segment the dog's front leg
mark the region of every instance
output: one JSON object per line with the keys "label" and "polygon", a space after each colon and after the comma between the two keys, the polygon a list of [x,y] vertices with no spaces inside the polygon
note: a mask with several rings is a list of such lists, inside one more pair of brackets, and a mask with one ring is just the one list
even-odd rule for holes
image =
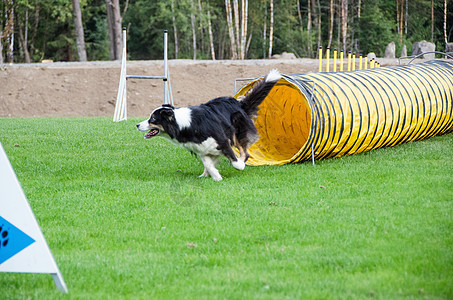
{"label": "dog's front leg", "polygon": [[221,148],[221,150],[225,156],[229,159],[235,169],[242,170],[245,168],[245,162],[240,157],[239,160],[236,156],[229,143],[224,143],[219,145]]}
{"label": "dog's front leg", "polygon": [[208,156],[202,156],[201,159],[205,168],[205,171],[202,175],[206,172],[216,181],[218,181],[222,180],[222,178],[219,172],[216,168],[215,166],[217,161],[217,159],[214,159]]}

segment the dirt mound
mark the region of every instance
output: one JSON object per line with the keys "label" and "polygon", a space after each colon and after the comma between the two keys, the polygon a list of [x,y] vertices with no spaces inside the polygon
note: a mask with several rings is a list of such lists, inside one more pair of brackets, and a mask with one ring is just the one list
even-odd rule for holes
{"label": "dirt mound", "polygon": [[[0,117],[39,117],[100,116],[113,116],[119,81],[120,71],[120,61],[112,62],[65,63],[0,65]],[[169,67],[174,103],[176,107],[200,104],[216,97],[234,95],[234,79],[239,78],[253,78],[265,75],[272,69],[277,68],[282,74],[291,74],[311,72],[316,72],[318,68],[318,61],[314,59],[301,59],[285,60],[269,59],[271,60],[218,61],[169,60]],[[128,79],[127,84],[127,92],[128,116],[146,116],[156,107],[163,103],[163,81],[157,80]],[[129,61],[127,67],[127,73],[137,75],[163,75],[163,61]],[[381,65],[388,65],[397,64],[397,59],[381,61]],[[238,87],[244,84],[238,82]]]}

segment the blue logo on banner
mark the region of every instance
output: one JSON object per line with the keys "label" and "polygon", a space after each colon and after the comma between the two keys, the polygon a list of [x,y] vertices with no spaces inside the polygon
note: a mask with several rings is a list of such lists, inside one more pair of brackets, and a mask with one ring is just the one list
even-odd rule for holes
{"label": "blue logo on banner", "polygon": [[12,224],[2,217],[0,215],[0,264],[1,264],[30,245],[36,241]]}

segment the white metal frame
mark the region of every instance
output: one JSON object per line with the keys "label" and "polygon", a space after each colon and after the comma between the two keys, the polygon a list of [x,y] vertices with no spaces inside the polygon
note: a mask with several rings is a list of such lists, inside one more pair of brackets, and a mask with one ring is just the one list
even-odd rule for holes
{"label": "white metal frame", "polygon": [[168,61],[168,48],[167,44],[168,36],[168,32],[166,29],[164,32],[164,76],[151,76],[131,75],[127,75],[126,64],[127,59],[126,46],[126,30],[127,29],[123,28],[123,41],[121,71],[119,86],[115,108],[113,120],[115,122],[119,122],[127,119],[127,93],[126,82],[128,78],[141,79],[162,79],[164,82],[164,104],[169,104],[173,105],[173,99],[171,91],[171,86],[169,78]]}

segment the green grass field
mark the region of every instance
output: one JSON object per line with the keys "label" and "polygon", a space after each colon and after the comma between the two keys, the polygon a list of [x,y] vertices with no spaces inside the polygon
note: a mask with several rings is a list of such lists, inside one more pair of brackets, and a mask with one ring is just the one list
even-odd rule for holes
{"label": "green grass field", "polygon": [[225,159],[218,165],[224,181],[216,182],[209,178],[198,178],[204,169],[199,159],[161,138],[147,140],[134,128],[140,118],[114,124],[110,118],[48,118],[20,119],[0,118],[0,139],[21,183],[69,289],[69,295],[64,295],[57,290],[50,275],[0,273],[0,299],[7,299],[338,299],[453,299],[453,134],[347,157],[320,161],[314,167],[309,163],[272,167],[248,167],[243,171],[235,170]]}

